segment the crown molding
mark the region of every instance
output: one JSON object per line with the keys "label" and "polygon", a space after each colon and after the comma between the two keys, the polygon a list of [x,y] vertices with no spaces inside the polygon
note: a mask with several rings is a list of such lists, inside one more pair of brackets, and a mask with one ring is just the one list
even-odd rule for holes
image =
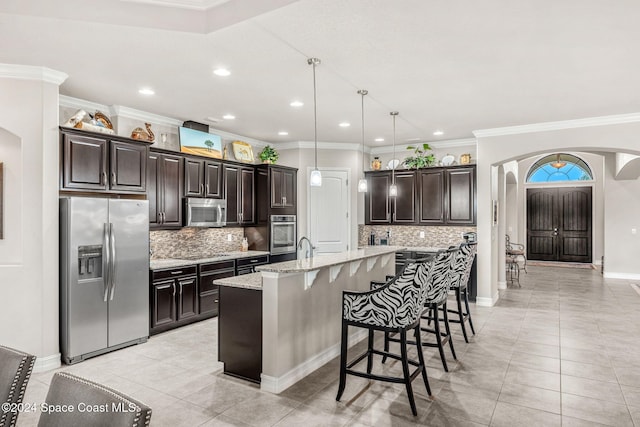
{"label": "crown molding", "polygon": [[59,95],[59,106],[69,108],[82,109],[86,111],[95,111],[110,112],[110,107],[106,105],[80,99],[65,95]]}
{"label": "crown molding", "polygon": [[[268,145],[274,146],[274,147],[278,148],[277,144],[267,142],[236,134],[209,127],[210,132],[220,136],[225,140],[229,140],[233,141],[240,140],[246,142],[250,144],[254,147],[258,147],[262,148]],[[182,124],[179,125],[182,126]]]}
{"label": "crown molding", "polygon": [[[436,143],[428,142],[431,147],[439,149],[445,148],[458,147],[471,146],[475,147],[477,143],[476,138],[470,138],[466,139],[450,140],[444,141],[440,141]],[[389,154],[394,152],[393,147],[391,146],[382,146],[370,149],[370,154],[374,155],[381,154]],[[398,145],[396,145],[395,152],[398,153],[406,152],[407,147],[412,145],[425,143],[423,142],[419,142],[417,143],[413,143]]]}
{"label": "crown molding", "polygon": [[549,122],[507,127],[487,129],[473,131],[474,137],[479,138],[539,132],[587,127],[631,123],[640,122],[640,113],[628,113],[630,114],[613,115],[561,121]]}
{"label": "crown molding", "polygon": [[39,66],[12,64],[0,64],[0,77],[28,80],[37,80],[58,85],[59,86],[68,78],[68,74],[45,67]]}
{"label": "crown molding", "polygon": [[[363,150],[361,144],[353,143],[325,142],[317,142],[318,149],[338,150],[355,151]],[[273,145],[280,150],[301,149],[314,149],[316,144],[312,141],[294,141],[292,142],[278,142],[271,145]],[[370,152],[369,148],[365,147],[365,152]]]}
{"label": "crown molding", "polygon": [[150,122],[157,124],[172,126],[182,126],[183,122],[177,119],[167,117],[123,106],[117,105],[112,105],[110,108],[111,113],[117,116],[138,120]]}

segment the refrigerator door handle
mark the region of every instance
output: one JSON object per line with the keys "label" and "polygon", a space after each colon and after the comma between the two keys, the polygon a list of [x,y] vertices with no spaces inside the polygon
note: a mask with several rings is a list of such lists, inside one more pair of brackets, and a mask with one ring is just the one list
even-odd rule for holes
{"label": "refrigerator door handle", "polygon": [[109,245],[109,224],[104,222],[103,241],[103,261],[102,270],[103,274],[104,294],[103,298],[104,302],[107,302],[110,285],[110,275],[111,257]]}
{"label": "refrigerator door handle", "polygon": [[110,276],[111,276],[110,280],[111,284],[110,289],[110,301],[113,301],[114,297],[115,290],[116,284],[116,248],[114,230],[113,224],[109,223],[110,233],[110,240],[111,262],[111,272]]}

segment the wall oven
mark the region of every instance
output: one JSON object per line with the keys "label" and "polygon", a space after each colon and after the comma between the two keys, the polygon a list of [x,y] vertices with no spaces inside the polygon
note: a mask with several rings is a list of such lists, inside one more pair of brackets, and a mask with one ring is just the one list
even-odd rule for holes
{"label": "wall oven", "polygon": [[297,241],[296,238],[297,228],[295,215],[271,215],[270,220],[271,233],[270,246],[270,254],[275,255],[289,253],[295,253]]}

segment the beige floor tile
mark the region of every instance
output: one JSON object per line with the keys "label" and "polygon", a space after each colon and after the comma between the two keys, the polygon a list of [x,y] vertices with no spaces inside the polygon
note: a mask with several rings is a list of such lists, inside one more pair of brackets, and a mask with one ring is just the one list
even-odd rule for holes
{"label": "beige floor tile", "polygon": [[246,423],[254,427],[273,426],[298,407],[300,403],[293,400],[266,393],[262,393],[251,399],[245,399],[223,412],[226,416]]}
{"label": "beige floor tile", "polygon": [[620,404],[626,404],[625,400],[619,384],[616,382],[607,382],[566,375],[561,375],[561,391],[564,393],[568,393],[591,398],[598,399]]}
{"label": "beige floor tile", "polygon": [[562,426],[561,415],[510,404],[503,402],[498,402],[495,409],[490,425],[493,427],[518,427],[543,426],[547,427]]}
{"label": "beige floor tile", "polygon": [[564,393],[562,393],[562,415],[582,419],[616,427],[629,426],[634,426],[628,409],[626,405],[621,405],[605,401]]}
{"label": "beige floor tile", "polygon": [[520,406],[544,411],[559,414],[561,413],[561,396],[559,392],[541,388],[518,384],[509,384],[505,383],[498,399],[500,402],[504,402]]}
{"label": "beige floor tile", "polygon": [[616,374],[612,367],[570,361],[562,360],[561,363],[561,371],[563,375],[567,375],[602,381],[617,382]]}
{"label": "beige floor tile", "polygon": [[505,384],[513,383],[556,391],[560,391],[560,374],[556,373],[525,368],[511,365],[504,379]]}

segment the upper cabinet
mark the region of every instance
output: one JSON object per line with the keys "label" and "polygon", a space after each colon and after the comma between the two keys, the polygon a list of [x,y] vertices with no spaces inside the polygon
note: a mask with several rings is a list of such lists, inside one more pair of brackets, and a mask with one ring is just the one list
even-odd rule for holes
{"label": "upper cabinet", "polygon": [[151,151],[149,155],[147,169],[147,197],[149,201],[149,206],[150,212],[149,219],[151,228],[176,228],[182,226],[183,163],[183,159],[181,156],[165,153]]}
{"label": "upper cabinet", "polygon": [[403,170],[395,172],[395,181],[398,191],[397,197],[388,197],[388,190],[393,178],[390,171],[376,172],[367,172],[370,190],[365,194],[365,224],[372,224],[452,225],[476,225],[476,200],[475,165],[444,168],[428,168],[411,171]]}
{"label": "upper cabinet", "polygon": [[61,191],[91,191],[119,193],[144,193],[146,189],[146,168],[148,152],[148,148],[146,144],[111,135],[104,136],[84,131],[65,129],[61,131]]}
{"label": "upper cabinet", "polygon": [[256,168],[256,197],[257,223],[265,223],[269,221],[271,215],[295,215],[297,212],[297,169],[283,166],[265,165],[261,165]]}
{"label": "upper cabinet", "polygon": [[223,190],[222,165],[221,161],[206,160],[190,157],[185,157],[185,197],[192,197],[221,198]]}
{"label": "upper cabinet", "polygon": [[227,204],[227,225],[246,225],[255,223],[255,209],[254,168],[225,164],[223,165],[224,187],[224,193]]}

